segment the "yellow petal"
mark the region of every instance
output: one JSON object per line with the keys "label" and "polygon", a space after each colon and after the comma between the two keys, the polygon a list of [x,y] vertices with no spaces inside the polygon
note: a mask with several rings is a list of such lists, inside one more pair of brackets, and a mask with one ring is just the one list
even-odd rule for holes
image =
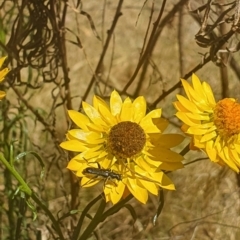
{"label": "yellow petal", "polygon": [[163,118],[152,118],[152,120],[153,124],[157,126],[158,129],[162,132],[166,129],[169,124],[168,120],[167,120]]}
{"label": "yellow petal", "polygon": [[110,105],[111,113],[115,116],[119,114],[120,114],[122,107],[122,100],[120,96],[117,91],[114,90],[111,94],[110,101]]}
{"label": "yellow petal", "polygon": [[216,104],[216,102],[211,88],[209,84],[205,82],[204,81],[202,85],[204,90],[204,91],[210,104],[213,106],[217,105]]}
{"label": "yellow petal", "polygon": [[71,140],[63,142],[59,145],[66,150],[78,152],[82,152],[88,149],[87,148],[87,147],[82,144],[77,140]]}
{"label": "yellow petal", "polygon": [[201,122],[197,120],[191,119],[183,112],[177,112],[176,115],[180,120],[189,126],[196,126],[196,125],[201,123]]}
{"label": "yellow petal", "polygon": [[[152,165],[154,164],[151,163],[155,161],[150,162],[149,160],[150,159],[146,157],[144,158],[141,156],[139,156],[135,161],[135,162],[140,168],[145,170],[145,172],[149,171],[149,169],[151,169],[153,167],[157,167],[158,165],[158,164],[155,160],[156,164]],[[136,171],[135,169],[134,171]]]}
{"label": "yellow petal", "polygon": [[149,153],[154,157],[151,159],[158,161],[158,160],[162,162],[179,162],[183,160],[185,158],[179,154],[168,149],[161,147],[156,147],[153,149],[149,150]]}
{"label": "yellow petal", "polygon": [[109,128],[105,126],[106,127],[92,123],[88,123],[87,128],[88,126],[89,130],[99,132],[107,132],[105,131]]}
{"label": "yellow petal", "polygon": [[156,109],[154,110],[149,113],[140,121],[140,125],[144,130],[147,133],[159,133],[160,131],[160,130],[157,125],[154,124],[153,120],[154,118],[158,118],[159,119],[161,115],[161,109]]}
{"label": "yellow petal", "polygon": [[209,114],[205,113],[200,114],[196,113],[192,113],[189,112],[185,113],[187,117],[195,120],[209,121],[210,119],[210,118]]}
{"label": "yellow petal", "polygon": [[187,131],[189,127],[188,125],[184,124],[181,126],[181,130],[184,132],[188,132]]}
{"label": "yellow petal", "polygon": [[98,156],[105,150],[100,149],[103,147],[100,145],[95,146],[97,147],[92,147],[87,150],[83,152],[82,151],[81,157],[87,160],[89,159],[93,160],[94,158],[98,158]]}
{"label": "yellow petal", "polygon": [[214,142],[212,139],[210,142],[209,140],[206,144],[206,152],[208,156],[210,159],[210,160],[215,161],[216,161],[217,153],[216,148],[214,148]]}
{"label": "yellow petal", "polygon": [[73,171],[77,171],[81,170],[80,171],[86,168],[86,163],[85,163],[81,160],[79,160],[74,158],[70,160],[67,166],[68,169]]}
{"label": "yellow petal", "polygon": [[208,122],[206,123],[202,123],[197,126],[198,127],[204,129],[208,129],[208,132],[210,130],[211,131],[216,130],[216,125],[215,127],[214,122]]}
{"label": "yellow petal", "polygon": [[116,159],[112,156],[110,154],[105,157],[101,159],[98,160],[100,161],[98,161],[101,166],[101,168],[106,169],[111,168],[111,167],[116,161]]}
{"label": "yellow petal", "polygon": [[203,136],[200,141],[202,143],[210,140],[216,137],[217,135],[218,134],[214,131],[209,133],[208,133]]}
{"label": "yellow petal", "polygon": [[[205,99],[205,95],[200,91],[202,90],[196,89],[196,90],[194,89],[190,86],[189,85],[185,80],[182,80],[182,84],[185,85],[186,83],[189,87],[187,89],[188,91],[186,92],[189,100],[195,104],[200,110],[205,110],[205,108],[209,108],[208,103],[209,102]],[[199,84],[200,82],[200,87],[202,88],[200,81]],[[184,87],[185,89],[187,88],[185,87]]]}
{"label": "yellow petal", "polygon": [[177,94],[176,96],[180,103],[190,112],[197,113],[201,113],[201,111],[197,108],[195,104],[190,101],[186,98],[182,96]]}
{"label": "yellow petal", "polygon": [[134,101],[132,106],[133,110],[133,121],[137,123],[139,123],[144,116],[146,115],[146,101],[144,97],[141,96],[137,98]]}
{"label": "yellow petal", "polygon": [[157,147],[170,148],[174,147],[180,144],[185,138],[183,135],[177,134],[154,134],[159,136],[158,137],[157,139],[153,137],[154,145],[155,146]]}
{"label": "yellow petal", "polygon": [[125,191],[125,186],[122,181],[119,181],[115,187],[113,185],[112,189],[107,187],[104,188],[104,192],[107,200],[108,198],[109,200],[110,201],[114,204],[117,204],[115,203],[119,202],[123,195],[124,189]]}
{"label": "yellow petal", "polygon": [[141,122],[140,126],[143,128],[145,133],[160,133],[160,132],[159,128],[155,125],[153,124],[152,119],[148,119],[146,120]]}
{"label": "yellow petal", "polygon": [[236,149],[233,149],[229,148],[229,155],[230,159],[232,159],[237,166],[240,167],[240,159],[238,154],[236,153],[238,152],[234,150]]}
{"label": "yellow petal", "polygon": [[108,125],[112,126],[117,124],[117,120],[116,119],[111,113],[108,108],[102,105],[100,105],[99,108],[99,112],[104,120],[107,124]]}
{"label": "yellow petal", "polygon": [[149,180],[150,181],[148,181],[138,178],[138,180],[143,187],[144,188],[146,189],[151,193],[155,195],[159,195],[158,194],[159,187],[154,183]]}
{"label": "yellow petal", "polygon": [[101,105],[107,108],[109,108],[105,101],[101,98],[98,96],[94,95],[93,100],[93,107],[98,110]]}
{"label": "yellow petal", "polygon": [[189,100],[191,97],[191,96],[189,92],[189,89],[192,89],[192,87],[185,79],[181,79],[181,84],[182,82],[183,87],[188,98]]}
{"label": "yellow petal", "polygon": [[120,117],[121,121],[131,121],[132,119],[132,103],[130,99],[131,98],[126,98],[123,103],[122,105],[121,114],[120,112]]}
{"label": "yellow petal", "polygon": [[5,76],[7,75],[10,70],[8,68],[4,68],[4,69],[0,71],[0,82],[4,80]]}
{"label": "yellow petal", "polygon": [[7,57],[6,55],[5,57],[1,57],[0,60],[0,68],[1,68],[4,62]]}
{"label": "yellow petal", "polygon": [[218,154],[221,159],[233,170],[238,173],[239,171],[239,169],[234,162],[229,159],[229,156],[227,147],[224,147],[224,148],[218,151]]}
{"label": "yellow petal", "polygon": [[230,159],[229,155],[229,151],[228,147],[224,147],[223,150],[224,155],[226,159]]}
{"label": "yellow petal", "polygon": [[111,197],[110,194],[105,194],[105,198],[106,202],[107,203],[111,201]]}
{"label": "yellow petal", "polygon": [[152,118],[150,119],[155,118],[160,118],[161,117],[162,109],[156,109],[151,111],[143,118],[143,122],[145,119]]}
{"label": "yellow petal", "polygon": [[174,102],[173,103],[174,107],[179,111],[184,112],[188,112],[188,110],[178,101]]}
{"label": "yellow petal", "polygon": [[[150,157],[146,155],[143,157],[144,156],[139,156],[135,161],[137,165],[141,167],[141,168],[146,170],[150,168],[150,169],[157,168],[159,166],[159,162],[157,161],[152,160],[151,157],[150,155]],[[143,164],[144,161],[144,165],[145,164],[149,165],[145,167]]]}
{"label": "yellow petal", "polygon": [[129,190],[135,198],[139,201],[144,204],[146,204],[146,203],[148,199],[148,192],[147,190],[140,187],[136,184],[136,179],[132,179],[128,178],[128,181],[127,186]]}
{"label": "yellow petal", "polygon": [[109,153],[105,150],[101,152],[98,157],[100,159],[107,156],[108,154]]}
{"label": "yellow petal", "polygon": [[80,128],[84,130],[88,130],[87,124],[90,122],[89,118],[83,114],[79,112],[72,110],[68,110],[68,112],[69,116],[74,123]]}
{"label": "yellow petal", "polygon": [[6,95],[6,93],[4,91],[0,91],[0,100],[4,98]]}
{"label": "yellow petal", "polygon": [[81,186],[84,187],[92,187],[94,185],[98,184],[101,180],[102,179],[94,178],[90,179],[87,177],[82,177],[81,182]]}
{"label": "yellow petal", "polygon": [[159,168],[158,166],[157,171],[162,170],[171,171],[175,171],[175,170],[183,168],[184,166],[182,162],[174,162],[176,163],[170,162],[162,162],[159,164]]}
{"label": "yellow petal", "polygon": [[[0,82],[4,80],[5,77],[10,70],[7,68],[5,68],[1,70],[0,73]],[[1,57],[0,60],[0,68],[1,68],[4,62],[7,57]],[[4,97],[3,95],[1,96],[0,94],[0,99]]]}
{"label": "yellow petal", "polygon": [[197,76],[198,75],[192,74],[192,81],[193,87],[194,89],[201,99],[205,99],[205,95],[204,90],[202,86],[202,84],[200,80]]}
{"label": "yellow petal", "polygon": [[199,126],[195,127],[196,126],[192,127],[189,127],[187,131],[185,132],[189,134],[202,135],[207,133],[208,129],[202,129],[197,127]]}
{"label": "yellow petal", "polygon": [[173,183],[167,175],[162,172],[162,174],[160,171],[159,175],[159,179],[162,179],[161,184],[162,188],[164,188],[170,190],[175,190],[175,187]]}
{"label": "yellow petal", "polygon": [[[206,142],[202,143],[200,141],[202,136],[200,135],[201,136],[195,135],[194,134],[193,139],[194,146],[193,150],[197,150],[199,149],[195,149],[195,147],[200,149],[205,148]],[[190,149],[192,149],[191,147]]]}
{"label": "yellow petal", "polygon": [[68,131],[68,135],[69,134],[75,138],[76,138],[80,140],[84,141],[90,144],[100,144],[104,142],[105,140],[102,135],[102,133],[94,132],[90,131],[86,131],[79,129],[72,129]]}
{"label": "yellow petal", "polygon": [[87,103],[85,102],[82,103],[82,104],[84,111],[89,118],[94,124],[102,126],[100,125],[106,125],[106,123],[102,120],[101,116],[97,110],[93,107]]}
{"label": "yellow petal", "polygon": [[234,149],[238,152],[236,153],[240,154],[240,144],[234,144]]}

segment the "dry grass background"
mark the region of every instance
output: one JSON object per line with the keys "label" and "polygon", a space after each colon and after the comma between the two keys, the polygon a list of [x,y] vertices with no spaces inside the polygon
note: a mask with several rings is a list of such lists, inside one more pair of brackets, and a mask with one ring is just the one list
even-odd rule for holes
{"label": "dry grass background", "polygon": [[[66,19],[62,28],[53,28],[51,16],[48,24],[50,29],[58,30],[61,41],[49,47],[51,51],[58,52],[60,47],[64,46],[66,51],[56,56],[59,60],[56,67],[58,74],[48,83],[43,76],[44,68],[32,68],[24,57],[20,45],[37,44],[37,38],[33,39],[35,32],[30,32],[22,42],[19,39],[21,35],[15,34],[15,41],[9,42],[13,36],[12,28],[22,5],[27,4],[37,11],[37,0],[3,2],[0,9],[1,27],[1,45],[2,55],[8,55],[8,62],[12,72],[5,83],[7,94],[6,102],[1,103],[3,114],[7,119],[2,118],[2,127],[6,130],[6,124],[17,116],[21,116],[14,126],[8,129],[7,139],[2,130],[1,145],[15,141],[15,154],[29,150],[35,150],[42,158],[46,167],[45,180],[39,180],[41,166],[31,156],[19,161],[16,166],[32,188],[38,193],[54,214],[63,215],[71,209],[71,179],[66,167],[69,156],[58,147],[59,143],[64,140],[65,134],[70,125],[66,116],[66,109],[70,107],[77,110],[83,100],[91,103],[93,94],[97,94],[106,99],[114,88],[121,92],[129,81],[137,66],[150,16],[152,17],[149,30],[150,34],[164,1],[140,1],[128,0],[124,1],[121,10],[122,14],[118,20],[103,62],[89,93],[85,95],[98,63],[110,28],[112,24],[118,1],[81,1],[81,8],[76,6],[79,1],[42,1],[48,8],[52,7],[61,14],[53,16],[58,24],[66,9]],[[176,192],[164,192],[165,202],[163,210],[157,221],[156,227],[152,225],[152,219],[158,206],[158,199],[154,196],[150,196],[148,203],[143,205],[134,200],[129,201],[138,215],[135,223],[127,209],[123,209],[108,219],[97,228],[98,239],[106,240],[111,239],[194,240],[231,240],[240,239],[240,207],[239,192],[240,178],[230,170],[217,166],[207,159],[188,165],[183,169],[170,174],[176,186]],[[126,92],[122,92],[123,96],[129,95],[133,97],[144,95],[150,105],[166,91],[179,82],[180,78],[191,72],[202,60],[202,55],[210,50],[196,45],[195,35],[201,27],[189,13],[189,7],[196,8],[208,1],[185,1],[167,0],[162,19],[171,12],[176,4],[182,2],[162,27],[158,29],[160,33],[151,56],[146,62],[147,70],[141,83],[142,68]],[[1,234],[0,239],[13,239],[19,211],[19,199],[17,195],[13,200],[13,194],[17,187],[15,180],[10,177],[8,171],[0,166]],[[38,218],[33,223],[31,210],[26,211],[19,239],[52,239],[50,222],[42,210],[38,209]],[[210,83],[217,99],[221,99],[223,92],[221,86],[223,80],[220,74],[220,68],[210,61],[196,72],[200,78]],[[162,108],[164,117],[168,118],[171,124],[167,131],[178,133],[180,124],[173,116],[175,112],[171,102],[175,100],[175,94],[182,91],[178,88],[156,103],[158,107]],[[239,52],[228,56],[227,68],[229,80],[229,92],[231,97],[239,98],[240,87],[238,73],[229,64],[231,57],[239,61]],[[77,199],[80,203],[78,208],[81,212],[88,202],[101,192],[101,185],[94,188],[81,189]],[[76,220],[69,217],[64,220],[63,228],[68,237]],[[185,154],[186,163],[198,158],[206,158],[201,152]],[[91,17],[96,33],[86,15],[80,14],[81,9]],[[28,21],[29,13],[25,8],[23,23]],[[236,33],[229,44],[234,44],[239,37]],[[32,55],[33,51],[26,51],[27,56]],[[78,37],[82,46],[76,45]],[[8,215],[13,211],[13,219]],[[36,86],[31,88],[27,83]],[[219,0],[213,2],[228,2]],[[93,235],[90,239],[96,239]],[[187,144],[185,140],[183,147]]]}

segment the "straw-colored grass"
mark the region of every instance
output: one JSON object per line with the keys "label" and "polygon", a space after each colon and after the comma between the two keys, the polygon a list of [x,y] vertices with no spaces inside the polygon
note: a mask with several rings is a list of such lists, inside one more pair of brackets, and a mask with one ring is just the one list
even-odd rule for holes
{"label": "straw-colored grass", "polygon": [[[21,1],[8,1],[0,4],[0,25],[1,55],[8,55],[8,65],[12,70],[4,84],[7,95],[6,99],[0,103],[2,108],[1,127],[1,152],[6,153],[6,143],[15,145],[15,155],[25,151],[36,151],[41,157],[46,167],[44,179],[40,179],[41,167],[34,157],[29,155],[14,164],[22,176],[44,201],[54,215],[62,216],[71,210],[72,198],[70,174],[66,168],[70,156],[58,147],[59,143],[64,140],[67,130],[71,127],[66,112],[66,108],[81,109],[81,100],[91,103],[94,93],[107,99],[113,89],[122,91],[132,76],[138,63],[150,17],[152,18],[146,39],[147,43],[164,1],[139,1],[129,0],[124,2],[121,8],[121,13],[113,33],[103,63],[96,74],[95,71],[116,12],[118,1],[83,1],[81,6],[76,7],[77,1],[68,1],[66,6],[63,1],[43,1],[46,8],[54,7],[56,16],[49,14],[47,25],[51,31],[60,31],[47,41],[55,41],[56,36],[63,37],[47,49],[54,53],[59,52],[53,61],[59,65],[53,69],[59,72],[48,82],[44,81],[43,71],[51,66],[31,68],[26,57],[33,54],[34,48],[26,52],[27,56],[23,56],[22,44],[26,47],[36,44],[37,36],[33,39],[34,32],[29,32],[24,40],[21,34],[17,35],[16,29],[13,25],[18,16],[25,16],[19,31],[23,32],[30,15],[27,9],[20,13]],[[96,231],[99,240],[121,239],[182,240],[198,239],[231,240],[240,239],[240,204],[239,195],[240,177],[227,168],[223,168],[209,161],[202,152],[189,152],[185,157],[185,164],[198,158],[203,159],[169,175],[176,185],[176,192],[164,191],[165,201],[163,210],[155,226],[151,223],[158,207],[158,197],[150,196],[147,205],[142,205],[133,199],[129,202],[133,207],[137,215],[135,222],[128,210],[124,208],[99,225]],[[180,92],[181,88],[172,91],[159,102],[155,102],[162,94],[179,82],[180,78],[191,72],[203,59],[202,55],[208,52],[210,48],[201,48],[196,44],[195,37],[200,27],[188,11],[187,1],[168,0],[164,9],[162,20],[173,10],[175,5],[182,1],[182,11],[180,5],[161,27],[157,29],[160,33],[155,46],[149,57],[142,66],[133,82],[121,95],[133,97],[144,95],[151,107],[153,103],[158,107],[163,109],[163,115],[171,121],[168,132],[179,132],[180,123],[174,118],[175,111],[171,103],[175,100],[175,94]],[[12,197],[19,184],[1,164],[0,169],[0,199],[1,203],[0,220],[0,239],[14,239],[20,208],[20,196]],[[51,232],[54,232],[50,220],[43,211],[36,207],[37,219],[33,222],[32,212],[27,206],[18,239],[53,239]],[[81,189],[78,194],[79,205],[75,206],[79,211],[75,218],[69,217],[63,220],[62,230],[68,240],[80,214],[88,202],[101,193],[102,185],[92,188]],[[195,73],[202,79],[210,83],[217,99],[222,98],[220,69],[211,60]],[[239,60],[239,53],[230,53],[226,64],[229,80],[229,92],[232,97],[239,98],[240,85],[237,74],[230,64],[230,59]],[[54,26],[64,14],[64,6],[67,9],[65,23],[59,27]],[[206,1],[189,1],[192,7],[196,8]],[[85,95],[94,73],[96,78],[88,94]],[[228,43],[230,48],[237,42],[235,34]],[[7,124],[18,116],[20,117],[9,130]],[[37,1],[26,1],[37,11]],[[92,22],[86,17],[81,10],[91,16]],[[145,63],[147,68],[141,80]],[[60,53],[61,47],[65,47],[65,52]],[[179,25],[179,14],[183,16]],[[67,65],[61,64],[65,58]],[[188,145],[186,139],[182,147]],[[178,35],[180,27],[182,34]],[[77,45],[77,39],[82,43]],[[180,47],[183,53],[179,55]],[[90,213],[95,212],[96,206]],[[90,239],[96,239],[93,235]]]}

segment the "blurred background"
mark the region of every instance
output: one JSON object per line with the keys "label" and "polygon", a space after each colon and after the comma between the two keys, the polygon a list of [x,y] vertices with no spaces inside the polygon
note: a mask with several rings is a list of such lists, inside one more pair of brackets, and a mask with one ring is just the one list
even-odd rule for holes
{"label": "blurred background", "polygon": [[[240,24],[240,1],[214,0],[155,0],[121,0],[117,1],[105,0],[98,1],[84,0],[10,0],[0,2],[0,46],[1,56],[8,56],[4,65],[12,70],[1,85],[1,89],[7,92],[6,98],[0,102],[1,111],[0,116],[1,132],[0,137],[1,151],[7,157],[9,145],[13,143],[15,156],[25,151],[36,151],[41,157],[45,166],[45,176],[40,178],[42,167],[31,154],[14,163],[21,175],[46,204],[54,215],[63,216],[73,209],[77,209],[81,212],[89,201],[101,193],[103,187],[99,185],[94,188],[79,189],[78,181],[66,168],[68,162],[71,157],[59,147],[71,125],[67,115],[67,109],[81,110],[81,101],[88,101],[91,105],[93,94],[98,95],[107,100],[112,90],[117,90],[124,97],[129,96],[133,98],[142,95],[147,99],[149,110],[153,108],[162,108],[164,117],[170,122],[167,132],[180,132],[181,123],[174,117],[175,111],[172,104],[177,93],[183,93],[180,82],[180,77],[190,81],[192,72],[197,74],[201,80],[210,83],[217,100],[226,97],[239,98],[240,84],[239,44]],[[185,168],[169,174],[176,186],[176,192],[164,191],[165,200],[163,210],[154,227],[152,221],[160,202],[156,196],[150,196],[147,205],[142,205],[133,199],[130,203],[137,213],[137,219],[133,218],[127,209],[123,209],[98,226],[96,233],[91,239],[142,239],[168,239],[231,240],[240,239],[240,202],[239,195],[240,177],[227,168],[223,168],[209,161],[202,152],[190,152],[185,155],[185,164],[201,158],[202,160],[185,166]],[[15,239],[19,219],[23,216],[20,230],[17,235],[19,239],[55,239],[52,226],[48,218],[41,210],[37,208],[37,219],[33,222],[33,214],[16,192],[19,185],[6,169],[0,164],[0,239]],[[70,237],[79,214],[61,219],[66,239]],[[190,142],[187,138],[182,145],[178,152]]]}

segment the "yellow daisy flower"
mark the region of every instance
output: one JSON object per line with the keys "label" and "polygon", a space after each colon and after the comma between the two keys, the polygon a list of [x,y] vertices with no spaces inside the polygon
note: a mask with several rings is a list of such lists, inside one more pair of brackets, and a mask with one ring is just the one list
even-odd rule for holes
{"label": "yellow daisy flower", "polygon": [[135,99],[133,102],[128,97],[123,101],[117,92],[113,91],[110,98],[110,107],[104,100],[97,96],[93,97],[93,107],[84,101],[82,105],[85,114],[72,110],[68,111],[70,118],[80,128],[69,130],[67,134],[67,140],[59,145],[64,149],[80,153],[70,160],[67,168],[73,171],[77,176],[82,178],[80,183],[84,187],[88,187],[94,185],[100,181],[104,181],[104,192],[106,201],[110,201],[114,204],[118,202],[122,197],[130,193],[143,204],[147,202],[149,192],[155,195],[158,194],[159,187],[167,189],[174,190],[174,185],[170,179],[164,174],[163,170],[168,170],[172,171],[183,167],[182,163],[183,157],[169,149],[181,143],[184,137],[178,134],[162,134],[168,124],[167,121],[161,118],[161,109],[156,109],[150,112],[146,116],[146,101],[142,96]]}
{"label": "yellow daisy flower", "polygon": [[183,123],[182,130],[192,137],[192,144],[193,146],[206,152],[211,161],[216,162],[221,165],[227,165],[236,172],[239,172],[240,164],[240,105],[234,98],[225,98],[216,103],[213,93],[209,84],[205,82],[201,83],[198,77],[194,73],[192,76],[192,86],[185,80],[181,79],[187,98],[177,94],[178,101],[173,104],[178,111],[176,115]]}
{"label": "yellow daisy flower", "polygon": [[[5,69],[0,70],[0,82],[2,82],[9,71],[9,69],[7,68],[3,68]],[[6,95],[7,94],[3,91],[0,91],[0,100],[4,98]],[[1,68],[6,58],[7,57],[4,57],[0,58],[0,68]]]}

